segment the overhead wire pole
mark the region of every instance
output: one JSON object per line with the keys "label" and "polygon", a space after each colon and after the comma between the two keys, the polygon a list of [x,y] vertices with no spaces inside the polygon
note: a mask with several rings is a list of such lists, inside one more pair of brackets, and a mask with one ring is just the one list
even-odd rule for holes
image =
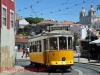
{"label": "overhead wire pole", "polygon": [[38,17],[32,7],[32,4],[30,7],[33,11],[36,16],[37,17]]}

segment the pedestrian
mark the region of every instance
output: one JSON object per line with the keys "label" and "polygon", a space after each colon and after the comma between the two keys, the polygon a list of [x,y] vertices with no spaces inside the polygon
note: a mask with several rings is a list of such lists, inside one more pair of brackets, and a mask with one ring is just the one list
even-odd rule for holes
{"label": "pedestrian", "polygon": [[26,50],[26,59],[29,55],[29,47],[27,47]]}
{"label": "pedestrian", "polygon": [[23,52],[22,59],[25,53],[25,48],[23,48]]}

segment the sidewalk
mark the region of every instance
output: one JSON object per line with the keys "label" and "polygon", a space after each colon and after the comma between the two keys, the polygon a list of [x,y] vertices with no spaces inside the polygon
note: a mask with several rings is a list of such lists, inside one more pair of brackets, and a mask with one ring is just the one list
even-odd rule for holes
{"label": "sidewalk", "polygon": [[13,75],[19,71],[22,70],[24,70],[24,68],[18,65],[14,65],[16,66],[12,68],[7,69],[9,70],[3,71],[1,72],[0,75]]}
{"label": "sidewalk", "polygon": [[[84,58],[79,58],[79,61],[78,58],[78,53],[74,53],[74,62],[76,63],[80,63],[87,64],[96,65],[100,66],[100,63],[97,62],[97,60],[90,60],[90,64],[88,61],[88,59]],[[0,75],[14,75],[14,73],[18,72],[18,70],[19,68],[24,70],[24,68],[23,67],[19,65],[14,65],[16,66],[12,69],[16,69],[12,71],[13,70],[5,71],[1,72]],[[29,60],[29,56],[27,59],[24,57],[22,59],[21,55],[22,57],[22,52],[19,52],[15,55],[17,55],[16,59],[20,60],[18,59],[23,60]],[[79,55],[80,55],[80,54],[79,53]]]}
{"label": "sidewalk", "polygon": [[16,59],[26,60],[27,60],[28,58],[29,61],[29,57],[27,57],[27,59],[26,59],[25,54],[22,59],[23,52],[16,52]]}
{"label": "sidewalk", "polygon": [[[15,75],[13,74],[21,70],[25,70],[24,69],[23,67],[19,65],[16,65],[12,68],[10,68],[4,71],[0,72],[0,75]],[[21,57],[23,53],[24,52],[18,52],[16,53],[16,57],[15,62],[17,59],[20,60],[29,60],[31,58],[27,57],[27,59],[26,59],[25,54],[23,58]]]}
{"label": "sidewalk", "polygon": [[90,64],[87,58],[84,58],[80,57],[80,53],[78,58],[78,53],[75,53],[74,56],[74,62],[76,63],[80,63],[93,65],[100,66],[100,62],[97,61],[99,60],[91,60],[90,58]]}

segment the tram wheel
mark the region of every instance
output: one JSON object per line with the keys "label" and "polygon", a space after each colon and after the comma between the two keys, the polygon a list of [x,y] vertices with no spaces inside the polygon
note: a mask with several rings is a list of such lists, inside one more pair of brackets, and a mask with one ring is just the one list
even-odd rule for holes
{"label": "tram wheel", "polygon": [[31,62],[30,61],[30,65],[33,65],[35,63]]}
{"label": "tram wheel", "polygon": [[71,68],[71,66],[66,70],[70,72],[74,69]]}

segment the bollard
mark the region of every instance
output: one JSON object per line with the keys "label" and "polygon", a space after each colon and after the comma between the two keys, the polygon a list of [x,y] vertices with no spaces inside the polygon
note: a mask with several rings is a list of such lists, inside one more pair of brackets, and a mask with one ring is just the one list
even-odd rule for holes
{"label": "bollard", "polygon": [[80,56],[78,51],[78,63],[80,60]]}
{"label": "bollard", "polygon": [[98,55],[98,65],[99,63],[99,53]]}

